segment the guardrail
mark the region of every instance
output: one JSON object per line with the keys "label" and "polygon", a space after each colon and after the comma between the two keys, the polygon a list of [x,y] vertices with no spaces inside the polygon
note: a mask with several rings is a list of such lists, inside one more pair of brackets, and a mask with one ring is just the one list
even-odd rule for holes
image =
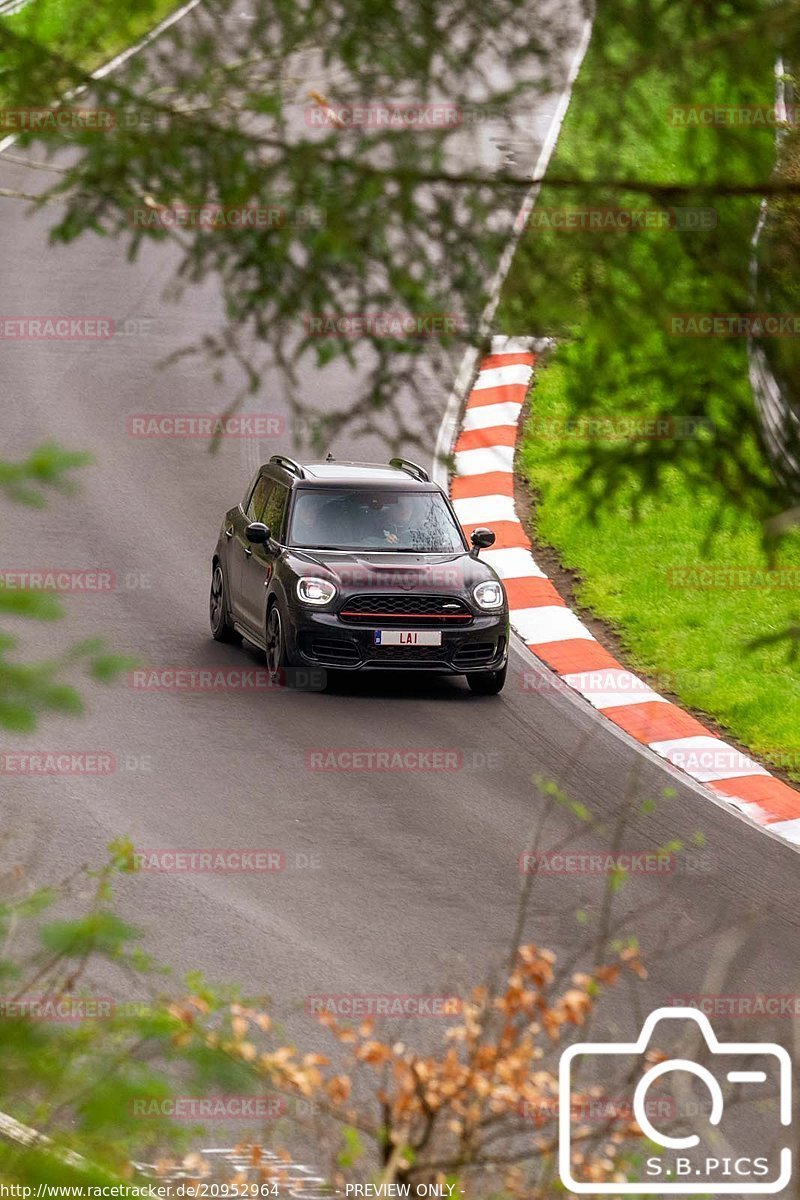
{"label": "guardrail", "polygon": [[[772,369],[764,349],[749,337],[748,342],[749,377],[760,419],[765,446],[777,477],[793,494],[800,495],[800,416],[791,399],[786,395]],[[750,276],[750,290],[754,299],[758,291],[758,245],[767,217],[767,202],[762,200],[760,214],[751,243]],[[786,71],[783,59],[779,56],[775,63],[775,107],[777,115],[788,117]],[[778,127],[775,138],[776,160],[779,156],[783,132]]]}
{"label": "guardrail", "polygon": [[764,441],[772,463],[773,469],[783,484],[793,493],[800,494],[800,461],[797,455],[797,449],[800,445],[800,417],[784,394],[772,370],[762,347],[752,342],[748,345],[749,363],[749,377],[759,413]]}

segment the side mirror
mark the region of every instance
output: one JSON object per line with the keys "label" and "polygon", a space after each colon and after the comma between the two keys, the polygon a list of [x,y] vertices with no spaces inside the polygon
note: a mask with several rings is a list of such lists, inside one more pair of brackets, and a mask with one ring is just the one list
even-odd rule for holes
{"label": "side mirror", "polygon": [[248,541],[254,544],[265,544],[271,539],[271,532],[268,526],[260,522],[250,522],[245,529],[245,536]]}
{"label": "side mirror", "polygon": [[477,557],[479,550],[487,548],[493,545],[496,539],[495,533],[490,529],[483,527],[474,529],[471,535],[472,551],[473,556]]}

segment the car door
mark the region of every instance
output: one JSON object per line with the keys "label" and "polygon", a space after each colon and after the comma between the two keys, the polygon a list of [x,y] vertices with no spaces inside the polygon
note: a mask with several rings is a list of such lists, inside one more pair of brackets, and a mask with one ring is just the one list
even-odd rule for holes
{"label": "car door", "polygon": [[254,491],[252,511],[256,514],[251,519],[269,525],[274,542],[263,545],[247,543],[244,551],[240,591],[243,621],[262,641],[265,633],[266,591],[273,571],[283,527],[283,520],[288,500],[289,490],[281,483],[267,476],[262,476]]}
{"label": "car door", "polygon": [[244,531],[247,525],[257,519],[256,513],[262,510],[271,479],[261,472],[256,479],[246,499],[235,512],[230,527],[226,527],[226,534],[229,538],[228,556],[230,588],[230,607],[235,620],[242,624],[249,625],[247,618],[247,606],[243,589],[244,585],[245,565],[249,563],[256,548],[246,539]]}

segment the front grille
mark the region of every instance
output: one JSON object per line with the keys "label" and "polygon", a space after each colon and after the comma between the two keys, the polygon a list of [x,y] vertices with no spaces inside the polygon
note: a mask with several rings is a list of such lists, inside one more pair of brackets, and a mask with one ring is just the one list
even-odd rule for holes
{"label": "front grille", "polygon": [[427,628],[439,624],[455,628],[472,623],[473,616],[466,604],[457,597],[437,595],[401,594],[368,594],[353,596],[345,601],[339,613],[340,620],[348,624],[408,628]]}
{"label": "front grille", "polygon": [[453,656],[453,665],[464,667],[476,666],[491,660],[497,652],[497,648],[493,642],[478,642],[467,644],[459,648]]}
{"label": "front grille", "polygon": [[415,663],[421,661],[432,661],[447,662],[447,650],[442,646],[377,646],[370,647],[369,656],[371,660],[376,661],[394,660]]}

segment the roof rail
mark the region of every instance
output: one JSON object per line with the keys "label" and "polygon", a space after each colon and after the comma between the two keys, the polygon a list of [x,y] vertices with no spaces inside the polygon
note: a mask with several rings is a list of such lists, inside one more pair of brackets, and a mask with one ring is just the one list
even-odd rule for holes
{"label": "roof rail", "polygon": [[304,469],[300,464],[293,459],[287,456],[279,454],[275,454],[270,457],[270,462],[275,464],[296,475],[300,480],[306,477]]}
{"label": "roof rail", "polygon": [[390,460],[389,466],[402,470],[410,474],[419,480],[425,482],[430,482],[429,474],[423,468],[407,459],[399,457],[395,457]]}

